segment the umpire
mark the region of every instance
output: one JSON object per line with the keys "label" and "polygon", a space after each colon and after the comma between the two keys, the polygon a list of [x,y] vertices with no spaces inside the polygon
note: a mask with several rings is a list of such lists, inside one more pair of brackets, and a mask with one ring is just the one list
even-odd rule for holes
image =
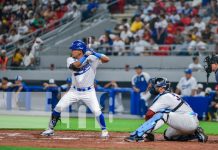
{"label": "umpire", "polygon": [[211,72],[215,72],[216,83],[217,82],[218,84],[218,55],[212,55],[211,57],[209,56],[205,57],[204,63],[205,62],[204,68],[207,73],[207,81]]}
{"label": "umpire", "polygon": [[145,92],[148,86],[148,82],[150,78],[150,75],[148,73],[144,72],[142,72],[143,69],[141,65],[138,65],[134,68],[136,73],[132,78],[132,87],[135,93],[136,97],[136,106],[137,114],[142,115],[144,115],[145,114],[147,109],[145,105],[145,101],[140,98],[140,96],[141,92]]}

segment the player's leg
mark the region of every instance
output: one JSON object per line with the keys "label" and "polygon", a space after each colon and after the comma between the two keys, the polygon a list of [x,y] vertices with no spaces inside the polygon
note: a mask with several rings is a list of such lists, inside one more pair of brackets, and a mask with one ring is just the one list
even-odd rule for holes
{"label": "player's leg", "polygon": [[128,142],[140,142],[146,140],[143,138],[145,138],[150,141],[153,141],[154,139],[154,137],[152,133],[153,131],[158,129],[162,126],[164,125],[168,118],[168,113],[158,113],[156,114],[155,114],[152,118],[148,120],[144,123],[138,128],[133,132],[131,133],[129,137],[125,138],[124,140]]}
{"label": "player's leg", "polygon": [[76,96],[75,91],[71,90],[67,92],[60,100],[52,112],[51,118],[49,124],[48,129],[46,131],[42,132],[41,136],[42,135],[49,136],[49,135],[53,135],[54,133],[54,129],[57,123],[60,118],[61,112],[64,110],[70,105],[74,102],[76,101]]}
{"label": "player's leg", "polygon": [[102,131],[102,135],[100,136],[104,137],[108,137],[108,132],[107,130],[105,121],[104,116],[100,108],[100,107],[99,103],[97,99],[95,90],[89,90],[91,91],[84,92],[82,97],[80,99],[84,100],[83,101],[89,108],[95,116],[100,126]]}
{"label": "player's leg", "polygon": [[170,127],[165,131],[164,135],[165,139],[169,140],[186,141],[196,139],[198,139],[199,142],[206,142],[208,138],[204,133],[203,129],[199,127],[199,122],[195,113],[181,114],[173,112],[172,111],[169,115],[169,119],[168,119],[167,123]]}

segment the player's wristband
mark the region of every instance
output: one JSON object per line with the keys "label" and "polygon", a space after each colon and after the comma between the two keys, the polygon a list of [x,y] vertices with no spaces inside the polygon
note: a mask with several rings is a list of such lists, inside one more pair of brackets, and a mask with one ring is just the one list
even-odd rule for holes
{"label": "player's wristband", "polygon": [[93,55],[100,59],[103,57],[103,54],[99,53],[94,53]]}
{"label": "player's wristband", "polygon": [[83,57],[79,59],[79,61],[81,64],[85,61],[88,56],[86,55],[83,56]]}

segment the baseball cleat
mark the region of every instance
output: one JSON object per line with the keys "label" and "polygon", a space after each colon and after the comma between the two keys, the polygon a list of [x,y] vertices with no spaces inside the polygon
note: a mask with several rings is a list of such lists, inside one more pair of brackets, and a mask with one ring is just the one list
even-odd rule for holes
{"label": "baseball cleat", "polygon": [[200,127],[198,127],[195,132],[195,134],[198,140],[198,142],[206,143],[208,139],[208,137],[204,132],[204,130]]}
{"label": "baseball cleat", "polygon": [[155,139],[155,137],[153,133],[147,133],[145,137],[146,141],[154,141]]}
{"label": "baseball cleat", "polygon": [[107,130],[102,130],[101,137],[102,138],[109,138],[109,134]]}
{"label": "baseball cleat", "polygon": [[54,130],[50,129],[48,129],[41,133],[42,136],[50,136],[54,135]]}
{"label": "baseball cleat", "polygon": [[136,135],[130,135],[130,136],[125,138],[124,141],[129,142],[144,142],[144,138],[142,137],[140,137]]}

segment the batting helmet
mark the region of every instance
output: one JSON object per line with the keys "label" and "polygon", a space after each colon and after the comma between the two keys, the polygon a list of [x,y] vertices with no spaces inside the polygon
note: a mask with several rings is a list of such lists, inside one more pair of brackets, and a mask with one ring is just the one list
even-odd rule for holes
{"label": "batting helmet", "polygon": [[83,53],[85,53],[87,49],[87,47],[85,43],[80,40],[77,40],[73,42],[70,47],[71,50],[82,50]]}

